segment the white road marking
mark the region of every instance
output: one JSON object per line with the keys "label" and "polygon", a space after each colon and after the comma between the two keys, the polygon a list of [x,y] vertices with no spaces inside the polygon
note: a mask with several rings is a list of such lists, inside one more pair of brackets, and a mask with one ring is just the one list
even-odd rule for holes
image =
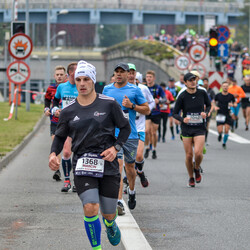
{"label": "white road marking", "polygon": [[[250,144],[250,140],[248,140],[236,134],[231,132],[230,130],[229,133],[229,137],[228,139],[235,142],[242,144]],[[210,129],[209,128],[209,132],[213,134],[218,136],[218,132],[214,130]]]}
{"label": "white road marking", "polygon": [[123,202],[125,208],[126,214],[121,216],[118,216],[116,220],[118,225],[121,232],[121,239],[124,246],[126,250],[152,250],[152,249],[139,227],[126,204]]}

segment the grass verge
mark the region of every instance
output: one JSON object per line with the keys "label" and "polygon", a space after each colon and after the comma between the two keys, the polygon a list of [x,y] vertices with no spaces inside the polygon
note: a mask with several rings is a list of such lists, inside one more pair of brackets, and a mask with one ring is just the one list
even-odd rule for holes
{"label": "grass verge", "polygon": [[9,116],[10,108],[9,103],[5,102],[0,104],[0,159],[15,148],[24,138],[28,134],[32,131],[35,125],[43,115],[43,104],[30,104],[30,111],[26,111],[26,107],[25,103],[21,103],[21,106],[18,107],[17,120],[15,118],[15,109],[13,114],[12,119],[4,122],[4,118],[6,118]]}

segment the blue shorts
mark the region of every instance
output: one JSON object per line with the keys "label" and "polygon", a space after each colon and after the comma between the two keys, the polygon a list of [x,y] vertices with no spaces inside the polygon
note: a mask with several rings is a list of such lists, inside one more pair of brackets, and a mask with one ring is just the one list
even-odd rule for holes
{"label": "blue shorts", "polygon": [[232,107],[230,108],[232,112],[235,116],[239,116],[238,115],[241,105],[241,103],[238,103],[236,107]]}
{"label": "blue shorts", "polygon": [[170,108],[170,112],[168,116],[170,117],[174,116],[173,115],[174,108]]}
{"label": "blue shorts", "polygon": [[126,143],[122,146],[122,148],[117,154],[118,159],[123,159],[123,155],[124,155],[124,159],[126,163],[134,163],[136,158],[138,143],[138,139],[128,139]]}
{"label": "blue shorts", "polygon": [[140,140],[143,142],[145,142],[145,132],[138,132],[139,141]]}

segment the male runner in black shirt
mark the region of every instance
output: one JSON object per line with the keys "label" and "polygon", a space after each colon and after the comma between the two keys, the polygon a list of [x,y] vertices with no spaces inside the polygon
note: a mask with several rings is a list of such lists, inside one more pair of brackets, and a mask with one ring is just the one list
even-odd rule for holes
{"label": "male runner in black shirt", "polygon": [[235,100],[234,96],[228,92],[229,85],[228,82],[223,82],[222,85],[222,92],[217,94],[215,97],[214,104],[215,102],[214,108],[217,112],[216,120],[217,124],[217,129],[219,134],[218,139],[220,142],[222,138],[223,126],[225,127],[224,132],[223,143],[222,145],[225,150],[226,148],[226,143],[228,139],[229,135],[228,135],[230,127],[231,126],[232,126],[234,121],[233,120],[230,114],[230,107],[235,106],[233,107],[237,107],[237,103]]}
{"label": "male runner in black shirt", "polygon": [[[175,105],[173,117],[181,122],[182,138],[185,151],[186,155],[186,165],[189,176],[189,180],[188,187],[195,187],[195,183],[193,175],[193,172],[195,172],[195,177],[196,183],[201,183],[200,167],[203,157],[203,148],[205,140],[206,127],[205,120],[211,108],[211,104],[206,91],[201,89],[197,88],[196,81],[196,77],[193,73],[188,73],[184,75],[184,79],[187,89],[182,92],[178,97]],[[195,168],[193,168],[193,148],[194,146],[195,164]],[[183,115],[181,117],[179,113],[182,110]]]}
{"label": "male runner in black shirt", "polygon": [[[78,92],[78,97],[62,110],[52,146],[49,161],[50,168],[55,171],[59,168],[59,160],[57,156],[62,150],[64,142],[68,136],[72,138],[73,165],[74,181],[78,195],[82,202],[85,216],[84,219],[85,228],[91,245],[94,249],[101,249],[101,224],[98,216],[99,204],[101,209],[109,240],[112,245],[118,245],[120,241],[120,231],[115,221],[117,215],[116,211],[120,179],[119,165],[116,155],[126,141],[131,131],[128,119],[124,115],[118,103],[112,98],[99,94],[95,93],[96,72],[94,66],[84,61],[79,61],[75,73],[75,80]],[[120,131],[117,140],[115,136],[115,127],[119,127]]]}

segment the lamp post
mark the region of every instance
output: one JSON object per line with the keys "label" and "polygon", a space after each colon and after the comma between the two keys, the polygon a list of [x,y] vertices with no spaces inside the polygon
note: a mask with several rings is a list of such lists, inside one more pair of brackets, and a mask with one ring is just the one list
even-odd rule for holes
{"label": "lamp post", "polygon": [[[47,53],[48,51],[47,58],[47,72],[46,87],[45,85],[46,89],[49,85],[50,83],[50,67],[51,67],[50,63],[51,59],[50,50],[51,44],[50,46],[51,41],[57,37],[58,36],[65,35],[66,33],[66,31],[59,31],[55,36],[51,38],[50,29],[50,16],[51,18],[50,11],[50,0],[47,0]],[[67,14],[69,10],[63,9],[56,15],[65,14]]]}

